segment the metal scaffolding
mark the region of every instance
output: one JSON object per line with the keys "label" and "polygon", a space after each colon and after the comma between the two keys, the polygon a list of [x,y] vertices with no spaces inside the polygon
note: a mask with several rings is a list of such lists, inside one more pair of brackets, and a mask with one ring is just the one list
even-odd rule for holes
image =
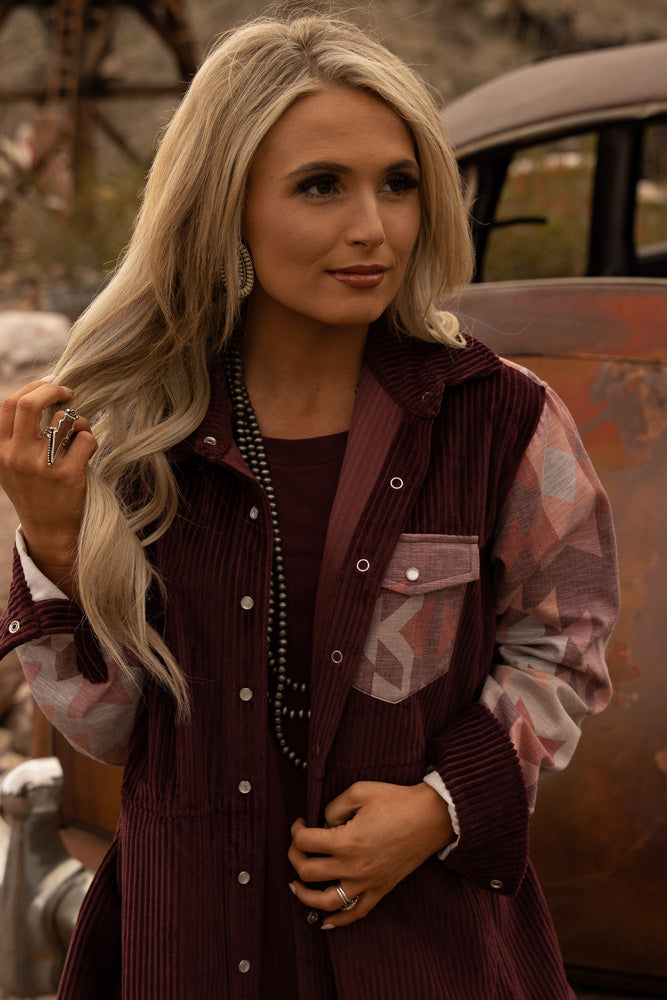
{"label": "metal scaffolding", "polygon": [[[57,124],[49,153],[66,151],[73,175],[75,190],[83,177],[89,174],[94,160],[93,134],[99,129],[128,159],[137,162],[141,159],[118,127],[110,121],[104,110],[104,101],[109,98],[159,97],[166,94],[182,92],[196,70],[197,58],[184,0],[50,0],[0,0],[0,37],[7,20],[16,8],[32,7],[44,23],[50,40],[50,55],[48,69],[43,83],[28,89],[0,88],[0,102],[30,100],[51,112]],[[103,62],[113,50],[115,24],[122,11],[131,10],[139,16],[149,30],[157,34],[174,56],[177,70],[173,83],[157,84],[148,81],[131,84],[109,79],[103,70]]]}

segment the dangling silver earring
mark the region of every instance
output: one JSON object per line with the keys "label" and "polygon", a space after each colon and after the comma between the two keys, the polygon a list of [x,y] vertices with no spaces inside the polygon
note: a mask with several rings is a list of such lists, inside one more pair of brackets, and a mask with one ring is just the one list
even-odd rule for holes
{"label": "dangling silver earring", "polygon": [[[240,284],[239,292],[241,299],[245,299],[251,292],[254,284],[254,268],[252,258],[249,249],[243,240],[239,243],[238,256],[238,272]],[[223,285],[226,285],[226,279],[225,270],[223,265],[221,274]]]}

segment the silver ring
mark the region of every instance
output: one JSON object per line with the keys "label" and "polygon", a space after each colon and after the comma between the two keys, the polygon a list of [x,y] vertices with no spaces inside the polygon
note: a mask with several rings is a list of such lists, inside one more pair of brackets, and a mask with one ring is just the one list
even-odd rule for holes
{"label": "silver ring", "polygon": [[355,908],[360,898],[358,895],[352,898],[348,897],[342,888],[340,883],[336,886],[336,890],[340,898],[343,905],[339,908],[346,912],[350,911]]}
{"label": "silver ring", "polygon": [[72,408],[65,409],[63,417],[59,420],[56,426],[49,426],[44,433],[48,437],[47,450],[47,466],[52,466],[62,448],[67,446],[75,423],[78,418],[78,414],[76,410]]}

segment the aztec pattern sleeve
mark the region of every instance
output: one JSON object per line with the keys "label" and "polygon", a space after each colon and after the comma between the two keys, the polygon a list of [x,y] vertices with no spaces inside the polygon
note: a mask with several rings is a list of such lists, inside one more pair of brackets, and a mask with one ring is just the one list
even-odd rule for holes
{"label": "aztec pattern sleeve", "polygon": [[519,758],[531,811],[534,806],[540,770],[557,771],[567,766],[578,742],[582,717],[604,709],[612,692],[605,662],[605,645],[618,613],[618,586],[613,529],[608,501],[582,444],[567,408],[553,391],[547,388],[544,410],[501,513],[493,553],[497,617],[496,660],[480,699],[508,733]]}
{"label": "aztec pattern sleeve", "polygon": [[[120,765],[125,762],[126,751],[141,693],[141,672],[128,676],[121,673],[112,662],[106,662],[107,680],[94,684],[78,671],[76,643],[72,633],[46,635],[19,646],[16,651],[36,702],[51,724],[62,733],[74,748],[104,763]],[[59,589],[41,573],[29,557],[22,534],[18,529],[16,543],[26,583],[34,602],[67,598]]]}

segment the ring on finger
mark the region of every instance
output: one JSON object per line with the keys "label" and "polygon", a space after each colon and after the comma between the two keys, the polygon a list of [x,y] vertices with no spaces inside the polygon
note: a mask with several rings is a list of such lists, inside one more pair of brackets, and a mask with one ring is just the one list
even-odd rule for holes
{"label": "ring on finger", "polygon": [[74,424],[78,418],[78,412],[71,408],[67,408],[63,416],[55,426],[49,426],[44,432],[48,439],[47,446],[47,466],[52,466],[62,448],[67,446],[73,431]]}
{"label": "ring on finger", "polygon": [[351,898],[347,896],[340,883],[335,887],[343,906],[339,907],[343,911],[348,912],[355,908],[359,901],[360,895]]}

